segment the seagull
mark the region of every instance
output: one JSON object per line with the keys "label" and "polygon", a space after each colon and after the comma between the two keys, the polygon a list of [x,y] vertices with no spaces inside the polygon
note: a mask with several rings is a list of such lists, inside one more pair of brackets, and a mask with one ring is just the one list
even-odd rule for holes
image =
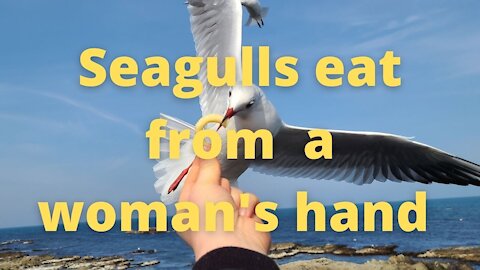
{"label": "seagull", "polygon": [[[207,81],[205,64],[203,65],[198,76],[204,87],[199,102],[203,115],[222,114],[227,122],[226,129],[217,129],[224,144],[218,158],[221,164],[222,176],[235,185],[239,177],[249,168],[264,174],[297,178],[344,181],[360,185],[373,183],[373,181],[418,182],[426,184],[435,183],[480,186],[480,166],[474,163],[405,137],[385,133],[327,130],[332,134],[333,159],[310,160],[305,156],[304,147],[310,140],[307,132],[313,129],[291,126],[282,121],[274,106],[258,86],[243,86],[239,83],[235,86],[212,87]],[[257,1],[237,0],[189,0],[187,5],[190,15],[191,28],[194,38],[197,55],[201,57],[218,56],[220,77],[225,67],[224,58],[228,56],[236,59],[236,79],[241,83],[242,5],[256,13],[250,16],[258,22],[258,10],[262,10]],[[180,160],[170,160],[167,153],[153,168],[156,176],[155,188],[163,202],[167,204],[176,202],[195,155],[192,150],[193,126],[181,120],[162,114],[168,123],[167,129],[179,130],[190,129],[191,138],[182,142]],[[226,130],[248,129],[254,131],[261,129],[268,129],[273,136],[273,159],[269,160],[258,158],[248,160],[243,158],[244,148],[241,140],[238,146],[239,159],[228,160],[226,156]],[[168,152],[168,143],[161,142],[161,150]],[[257,150],[257,157],[262,156]]]}

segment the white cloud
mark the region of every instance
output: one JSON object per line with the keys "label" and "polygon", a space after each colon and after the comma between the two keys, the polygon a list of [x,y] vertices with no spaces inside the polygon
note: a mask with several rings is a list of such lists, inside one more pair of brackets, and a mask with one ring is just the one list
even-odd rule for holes
{"label": "white cloud", "polygon": [[134,124],[110,113],[103,111],[97,109],[87,104],[85,104],[61,95],[50,93],[38,93],[41,95],[61,102],[72,106],[76,108],[93,114],[98,117],[110,122],[114,123],[127,128],[133,132],[137,134],[142,134],[141,130]]}

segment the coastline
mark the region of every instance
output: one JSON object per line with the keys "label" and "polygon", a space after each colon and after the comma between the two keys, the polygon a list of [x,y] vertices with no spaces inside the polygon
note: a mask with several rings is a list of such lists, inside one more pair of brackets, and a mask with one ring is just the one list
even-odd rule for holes
{"label": "coastline", "polygon": [[[375,269],[379,267],[386,269],[480,269],[479,258],[480,243],[478,226],[480,219],[479,215],[472,215],[480,206],[480,197],[458,199],[432,200],[428,207],[428,232],[405,233],[397,230],[391,233],[381,232],[354,232],[336,233],[331,231],[321,232],[295,232],[295,210],[279,209],[280,227],[272,235],[274,242],[270,255],[284,269]],[[102,268],[124,269],[145,267],[149,265],[148,269],[191,269],[194,258],[191,251],[175,233],[156,232],[140,233],[136,231],[126,233],[116,229],[106,233],[96,233],[89,229],[87,224],[83,223],[75,233],[61,231],[54,233],[45,232],[42,226],[4,229],[0,230],[0,269],[17,269],[21,268],[50,269],[73,268],[79,269]],[[466,250],[466,246],[473,247]]]}
{"label": "coastline", "polygon": [[[455,247],[432,249],[421,252],[396,252],[396,245],[378,246],[367,246],[359,248],[354,248],[343,245],[337,245],[329,244],[316,246],[304,245],[293,243],[280,243],[273,245],[269,256],[274,259],[281,259],[294,257],[293,261],[281,264],[281,269],[290,270],[296,269],[313,270],[359,269],[357,270],[375,269],[392,270],[396,269],[409,270],[427,269],[431,270],[442,269],[478,269],[480,266],[480,246],[460,247]],[[305,260],[295,260],[295,256],[301,254],[317,255],[317,258]],[[356,263],[343,259],[349,257],[365,257],[366,261],[362,263]],[[325,255],[334,255],[334,259],[325,257]],[[387,257],[384,259],[377,259],[380,257]]]}
{"label": "coastline", "polygon": [[[351,269],[364,270],[368,269],[399,270],[427,270],[448,269],[471,270],[480,268],[480,246],[466,247],[454,247],[428,250],[423,252],[404,252],[398,253],[395,246],[369,246],[357,249],[343,245],[337,245],[329,244],[316,246],[295,244],[297,243],[273,243],[269,256],[277,262],[282,270],[302,269],[307,270],[329,270]],[[157,259],[138,261],[118,255],[98,257],[88,256],[55,256],[47,254],[31,254],[3,247],[0,251],[0,269],[35,269],[39,270],[64,269],[125,269],[149,267],[161,264],[161,261]],[[334,260],[323,256],[328,254],[340,257],[351,257],[356,256],[368,258],[365,263],[355,263],[340,259]],[[302,259],[295,260],[296,256],[302,254],[316,255],[316,258],[306,260]],[[155,254],[156,250],[134,250],[131,254]],[[282,263],[281,260],[287,258],[293,258],[293,261]],[[374,259],[377,255],[387,256],[387,259]],[[24,244],[29,244],[28,240],[22,240]],[[5,246],[11,243],[1,243]]]}

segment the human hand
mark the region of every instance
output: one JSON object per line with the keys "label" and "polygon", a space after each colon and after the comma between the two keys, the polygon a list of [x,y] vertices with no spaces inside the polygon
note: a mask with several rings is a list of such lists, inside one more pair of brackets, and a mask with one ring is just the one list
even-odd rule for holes
{"label": "human hand", "polygon": [[[255,228],[255,223],[263,222],[255,215],[255,206],[259,203],[259,199],[253,194],[249,194],[249,202],[248,207],[240,208],[240,196],[243,192],[235,187],[231,187],[229,181],[221,176],[220,164],[216,159],[204,160],[196,158],[189,172],[188,176],[181,192],[179,200],[195,203],[199,207],[200,219],[200,230],[196,232],[191,231],[179,232],[180,237],[192,247],[197,261],[208,252],[221,247],[239,247],[255,251],[265,255],[268,253],[271,242],[270,234],[265,232],[258,232]],[[218,202],[227,202],[232,204],[234,209],[234,231],[229,232],[223,231],[223,216],[220,211],[217,215],[217,230],[213,232],[207,232],[205,229],[205,206],[207,202],[217,203]]]}

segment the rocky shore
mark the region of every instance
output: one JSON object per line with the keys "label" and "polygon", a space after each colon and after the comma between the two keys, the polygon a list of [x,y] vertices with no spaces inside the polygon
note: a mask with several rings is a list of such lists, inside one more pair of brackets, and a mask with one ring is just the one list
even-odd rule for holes
{"label": "rocky shore", "polygon": [[419,261],[413,260],[409,257],[402,255],[395,255],[397,256],[392,256],[387,260],[371,260],[362,264],[340,261],[335,261],[325,258],[302,261],[296,261],[279,266],[283,270],[344,270],[348,269],[363,270],[474,270],[473,267],[465,263],[459,262]]}
{"label": "rocky shore", "polygon": [[[369,269],[378,270],[473,270],[475,265],[480,267],[480,247],[457,247],[427,250],[423,252],[409,252],[401,254],[396,251],[397,247],[393,245],[383,246],[370,246],[359,248],[331,244],[310,246],[293,243],[277,243],[272,245],[269,256],[280,264],[282,270],[300,269],[305,270],[337,270],[350,269],[365,270]],[[0,243],[4,247],[0,249],[0,269],[28,269],[45,270],[68,269],[124,269],[148,267],[160,264],[160,260],[152,260],[139,262],[120,256],[95,257],[89,256],[77,256],[57,257],[50,255],[29,254],[6,247],[13,243],[30,244],[30,240],[12,240],[12,242]],[[387,260],[380,260],[372,259],[360,264],[339,260],[334,260],[321,257],[322,254],[350,257],[357,256],[367,257],[378,256],[388,256]],[[301,260],[285,263],[281,260],[293,257],[300,254],[312,255],[317,258],[309,260]],[[155,254],[157,250],[145,250],[139,249],[131,252],[134,254]]]}
{"label": "rocky shore", "polygon": [[348,247],[344,245],[339,245],[329,244],[316,246],[302,245],[294,243],[278,243],[272,245],[269,256],[273,259],[281,259],[294,256],[298,254],[328,254],[346,256],[363,256],[386,255],[391,255],[396,254],[395,250],[396,246],[393,245],[389,246],[371,246],[365,247],[358,249]]}
{"label": "rocky shore", "polygon": [[283,270],[303,269],[301,270],[333,270],[350,269],[365,270],[369,269],[376,270],[464,270],[474,269],[472,264],[480,264],[480,247],[457,247],[438,249],[434,249],[423,252],[408,252],[400,255],[396,250],[397,247],[393,245],[385,246],[369,246],[355,249],[344,245],[336,245],[330,244],[315,246],[302,245],[294,243],[278,243],[272,245],[269,256],[274,259],[282,259],[291,257],[300,254],[318,255],[319,254],[329,254],[339,256],[389,256],[388,260],[370,260],[362,264],[340,261],[335,261],[330,259],[324,258],[296,261],[284,264],[279,267]]}
{"label": "rocky shore", "polygon": [[480,247],[455,247],[453,248],[433,249],[417,255],[420,258],[443,258],[452,259],[470,262],[480,264]]}
{"label": "rocky shore", "polygon": [[124,269],[144,267],[155,265],[161,263],[157,260],[147,261],[139,263],[135,263],[131,260],[118,256],[97,257],[87,256],[79,256],[57,257],[49,255],[29,255],[23,252],[11,251],[0,251],[0,269],[27,269],[44,270],[77,269]]}

